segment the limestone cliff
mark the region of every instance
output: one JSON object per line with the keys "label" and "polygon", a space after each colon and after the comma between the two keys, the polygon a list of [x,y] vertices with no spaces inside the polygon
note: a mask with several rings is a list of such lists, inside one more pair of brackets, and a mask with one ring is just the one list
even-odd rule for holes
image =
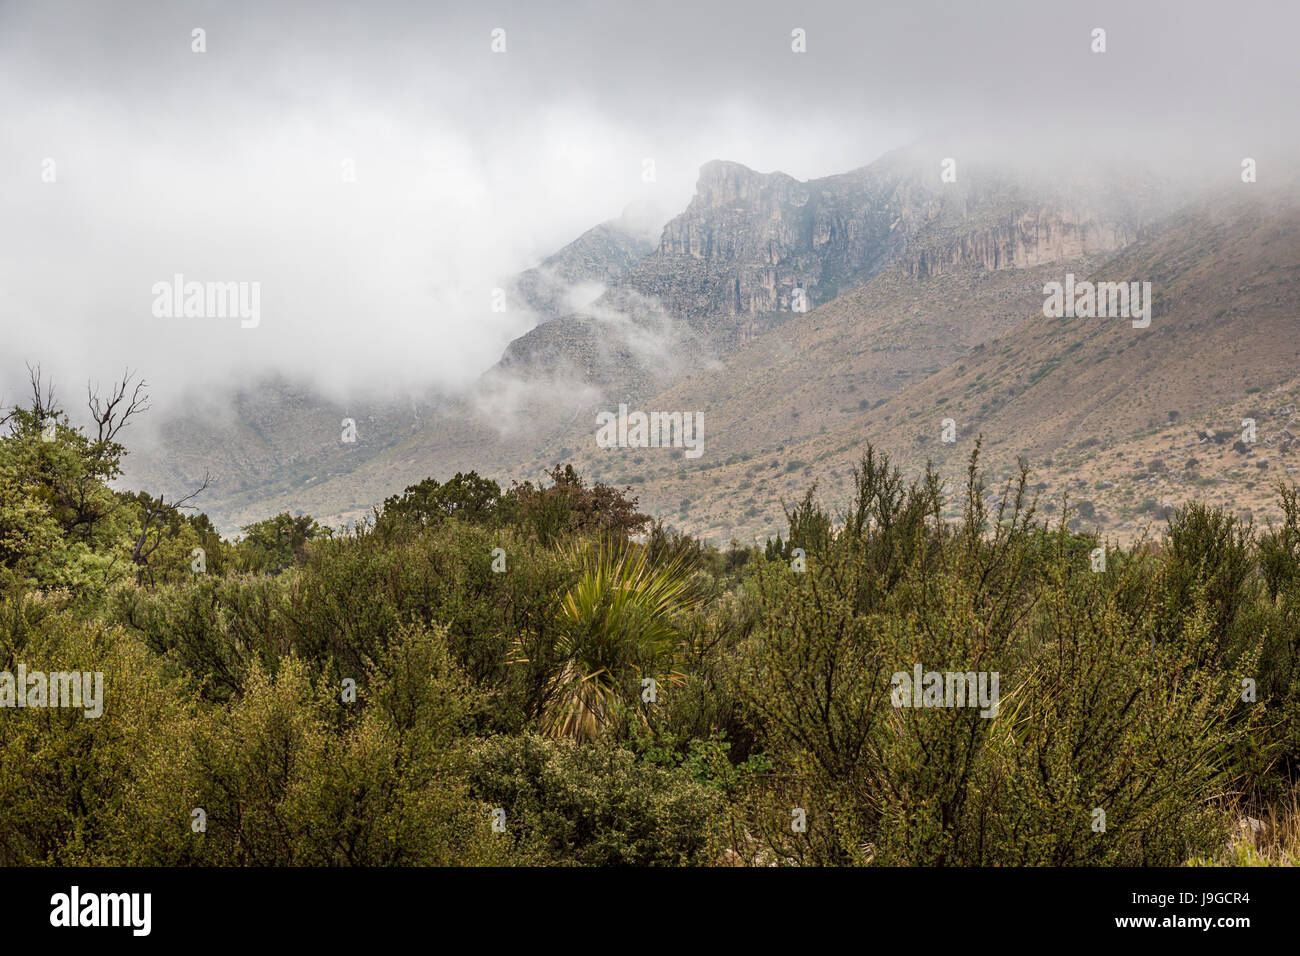
{"label": "limestone cliff", "polygon": [[1138,227],[1132,223],[1109,221],[1083,211],[1056,207],[1018,210],[1007,215],[999,222],[943,239],[924,238],[903,250],[898,265],[915,280],[949,272],[956,268],[973,265],[988,271],[1029,268],[1117,250],[1133,242],[1138,236]]}
{"label": "limestone cliff", "polygon": [[[627,269],[601,297],[563,323],[548,323],[511,344],[501,367],[515,374],[546,374],[567,355],[585,382],[602,386],[633,385],[669,376],[664,349],[640,350],[623,338],[654,339],[661,331],[677,343],[689,343],[691,355],[674,357],[698,363],[730,352],[764,330],[829,301],[893,265],[916,280],[971,265],[987,271],[1028,268],[1118,250],[1138,237],[1141,218],[1126,197],[1114,189],[1091,200],[1071,187],[1030,186],[997,168],[964,167],[959,182],[941,183],[937,159],[916,149],[889,154],[872,165],[844,174],[801,182],[781,172],[761,173],[734,162],[712,161],[701,167],[695,194],[686,209],[664,226],[656,248]],[[607,368],[598,341],[614,343],[604,352],[617,363]]]}

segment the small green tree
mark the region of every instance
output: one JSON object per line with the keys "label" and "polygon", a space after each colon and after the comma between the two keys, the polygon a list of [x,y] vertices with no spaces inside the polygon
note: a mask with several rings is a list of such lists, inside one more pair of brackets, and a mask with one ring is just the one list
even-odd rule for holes
{"label": "small green tree", "polygon": [[330,530],[318,525],[310,515],[293,516],[285,512],[273,517],[242,527],[244,535],[236,544],[243,568],[276,574],[292,566],[303,558],[311,541],[331,536]]}

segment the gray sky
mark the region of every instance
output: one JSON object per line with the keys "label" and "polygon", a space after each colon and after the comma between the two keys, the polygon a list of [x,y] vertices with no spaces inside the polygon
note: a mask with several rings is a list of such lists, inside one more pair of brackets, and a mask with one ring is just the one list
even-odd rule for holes
{"label": "gray sky", "polygon": [[[154,383],[155,400],[271,369],[312,377],[324,387],[461,385],[479,375],[531,321],[527,314],[490,312],[491,287],[637,200],[651,200],[672,215],[688,202],[699,165],[720,157],[806,179],[866,165],[887,150],[924,137],[942,151],[981,139],[1033,160],[1061,150],[1124,156],[1171,175],[1220,170],[1230,182],[1241,156],[1257,157],[1262,178],[1295,153],[1300,6],[1292,2],[798,2],[363,2],[0,2],[0,399],[10,400],[24,360],[41,361],[73,395],[88,377],[109,378],[128,363]],[[195,281],[260,281],[262,319],[257,329],[241,329],[237,319],[159,319],[152,314],[152,285],[177,273]],[[1094,26],[1107,30],[1107,53],[1089,50]],[[807,32],[807,54],[791,53],[791,29]],[[191,30],[206,29],[207,53],[191,53]],[[506,53],[491,53],[491,30],[506,29]],[[656,182],[641,179],[645,158],[655,160]],[[46,159],[55,160],[55,183],[40,180]],[[356,183],[342,182],[343,161],[354,162]]]}

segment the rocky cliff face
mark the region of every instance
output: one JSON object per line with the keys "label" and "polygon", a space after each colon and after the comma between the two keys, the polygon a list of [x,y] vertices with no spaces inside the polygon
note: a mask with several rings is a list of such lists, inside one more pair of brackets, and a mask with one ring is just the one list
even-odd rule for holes
{"label": "rocky cliff face", "polygon": [[[1127,189],[1110,182],[1104,190],[1057,182],[1029,184],[1001,169],[964,165],[958,182],[942,183],[938,159],[925,150],[893,152],[871,165],[845,174],[801,182],[781,172],[762,174],[735,162],[713,161],[701,167],[695,195],[685,210],[665,225],[653,252],[630,263],[628,253],[605,273],[625,269],[599,298],[558,322],[548,322],[512,343],[497,370],[519,377],[552,376],[560,362],[597,389],[627,394],[650,382],[657,387],[684,368],[726,355],[763,331],[833,299],[893,266],[915,281],[969,267],[987,271],[1029,268],[1113,252],[1138,239],[1141,217]],[[609,237],[600,237],[599,248],[610,249]]]}
{"label": "rocky cliff face", "polygon": [[937,161],[912,151],[899,151],[864,169],[802,183],[782,173],[761,174],[734,162],[711,161],[701,169],[695,197],[685,211],[665,226],[657,248],[618,283],[659,301],[668,312],[701,331],[725,352],[734,341],[733,333],[753,320],[793,312],[800,289],[808,310],[829,300],[895,263],[916,280],[970,264],[986,269],[1026,268],[1119,249],[1138,237],[1133,219],[1120,213],[1127,205],[1113,194],[1093,205],[1027,188],[997,169],[967,169],[958,183],[941,183]]}
{"label": "rocky cliff face", "polygon": [[1011,212],[998,223],[944,238],[924,239],[908,246],[899,256],[899,266],[915,280],[950,272],[960,267],[973,265],[988,271],[1029,268],[1117,250],[1136,240],[1139,229],[1134,223],[1108,220],[1085,211],[1052,206]]}
{"label": "rocky cliff face", "polygon": [[574,312],[590,304],[612,284],[622,277],[655,248],[653,238],[622,220],[615,220],[595,226],[535,267],[519,275],[511,284],[511,297],[537,315],[540,323]]}
{"label": "rocky cliff face", "polygon": [[761,174],[736,163],[713,161],[701,168],[695,197],[685,211],[665,226],[657,249],[628,274],[621,284],[659,300],[667,311],[698,328],[732,324],[722,320],[792,311],[796,306],[796,289],[800,289],[808,309],[836,295],[845,282],[886,262],[892,249],[889,206],[880,183],[851,175],[802,183],[782,173]]}

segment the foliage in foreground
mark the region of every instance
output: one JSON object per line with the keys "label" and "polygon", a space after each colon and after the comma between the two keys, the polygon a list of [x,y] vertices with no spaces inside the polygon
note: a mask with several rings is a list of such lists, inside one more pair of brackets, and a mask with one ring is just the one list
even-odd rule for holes
{"label": "foliage in foreground", "polygon": [[[201,515],[167,514],[143,574],[130,553],[154,499],[109,490],[102,456],[121,454],[63,429],[44,442],[36,416],[13,418],[0,452],[0,669],[102,671],[106,690],[102,718],[58,708],[0,709],[0,863],[332,865],[441,864],[1160,864],[1289,860],[1281,846],[1234,843],[1238,816],[1255,813],[1281,835],[1294,825],[1263,808],[1293,799],[1300,748],[1300,500],[1294,487],[1279,487],[1285,520],[1261,531],[1198,504],[1173,513],[1161,545],[1121,550],[1037,517],[1024,476],[991,494],[972,455],[957,522],[942,521],[949,492],[931,472],[910,483],[873,449],[862,458],[853,499],[834,516],[811,493],[790,510],[788,536],[764,548],[723,554],[645,520],[630,497],[557,467],[549,486],[501,488],[474,474],[413,486],[357,529],[328,534],[307,516],[278,516],[222,542]],[[898,707],[896,675],[924,671],[998,675],[997,706]],[[201,574],[190,569],[193,547],[209,556]],[[1093,572],[1089,555],[1105,548],[1106,571]]]}

